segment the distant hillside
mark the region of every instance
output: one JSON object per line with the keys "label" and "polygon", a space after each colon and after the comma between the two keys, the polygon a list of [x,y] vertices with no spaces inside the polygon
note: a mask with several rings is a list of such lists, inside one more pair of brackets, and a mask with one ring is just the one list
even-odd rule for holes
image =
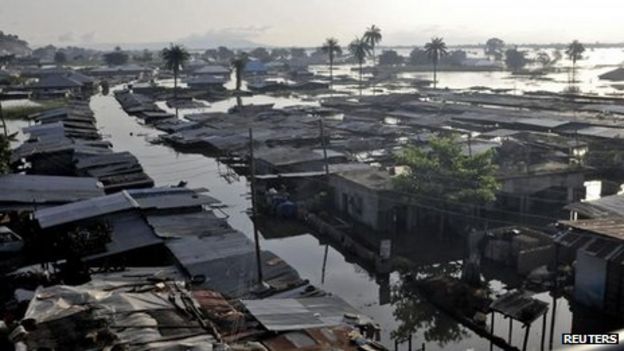
{"label": "distant hillside", "polygon": [[0,30],[0,56],[9,55],[22,56],[26,56],[30,55],[32,51],[29,47],[27,42],[23,40],[19,39],[17,35],[6,34]]}

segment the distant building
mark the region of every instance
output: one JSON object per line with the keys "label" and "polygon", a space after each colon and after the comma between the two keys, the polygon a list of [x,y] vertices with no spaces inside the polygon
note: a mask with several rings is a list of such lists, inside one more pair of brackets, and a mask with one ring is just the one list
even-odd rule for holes
{"label": "distant building", "polygon": [[185,82],[189,87],[199,89],[222,89],[224,84],[230,80],[231,71],[225,67],[217,65],[205,65],[194,70],[191,77],[186,79]]}
{"label": "distant building", "polygon": [[253,75],[262,75],[267,74],[268,70],[266,64],[259,60],[251,60],[247,62],[247,63],[244,70],[246,74],[247,73]]}
{"label": "distant building", "polygon": [[599,78],[603,80],[618,81],[624,81],[624,68],[620,67],[600,75],[599,74]]}
{"label": "distant building", "polygon": [[110,67],[101,67],[90,70],[89,73],[90,75],[98,77],[111,77],[128,76],[135,77],[140,76],[145,74],[149,74],[153,73],[154,69],[149,67],[133,64],[128,64],[126,65]]}

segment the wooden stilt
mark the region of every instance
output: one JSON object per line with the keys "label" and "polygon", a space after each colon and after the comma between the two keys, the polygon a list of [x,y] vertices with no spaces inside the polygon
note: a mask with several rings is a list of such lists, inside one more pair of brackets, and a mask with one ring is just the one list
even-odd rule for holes
{"label": "wooden stilt", "polygon": [[526,351],[531,325],[529,324],[524,326],[526,327],[525,331],[524,339],[523,344],[522,351]]}

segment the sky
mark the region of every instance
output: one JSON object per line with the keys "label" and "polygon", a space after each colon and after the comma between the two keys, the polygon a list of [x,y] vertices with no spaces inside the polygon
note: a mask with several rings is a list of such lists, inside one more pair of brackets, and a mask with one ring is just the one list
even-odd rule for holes
{"label": "sky", "polygon": [[576,39],[586,42],[624,42],[624,0],[344,0],[0,0],[0,30],[18,35],[31,43],[34,47],[49,44],[64,46],[71,45],[127,45],[177,42],[196,48],[218,45],[244,46],[253,45],[280,46],[317,46],[328,37],[335,37],[342,43],[348,43],[373,23],[382,29],[383,38],[382,45],[421,45],[434,36],[441,36],[449,45],[482,43],[495,35],[510,43],[542,43],[567,42]]}

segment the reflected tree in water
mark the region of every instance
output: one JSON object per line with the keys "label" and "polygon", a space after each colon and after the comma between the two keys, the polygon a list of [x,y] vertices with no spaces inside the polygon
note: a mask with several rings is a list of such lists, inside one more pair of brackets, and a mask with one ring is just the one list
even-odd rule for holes
{"label": "reflected tree in water", "polygon": [[392,286],[392,298],[391,302],[394,308],[393,315],[400,324],[396,330],[392,331],[392,338],[401,342],[409,339],[411,335],[421,332],[426,342],[435,342],[441,347],[457,342],[469,336],[467,329],[430,303],[415,289],[416,281],[441,275],[446,276],[458,276],[461,271],[461,262],[451,262],[442,264],[423,266],[409,272],[405,271],[401,273],[399,281]]}

